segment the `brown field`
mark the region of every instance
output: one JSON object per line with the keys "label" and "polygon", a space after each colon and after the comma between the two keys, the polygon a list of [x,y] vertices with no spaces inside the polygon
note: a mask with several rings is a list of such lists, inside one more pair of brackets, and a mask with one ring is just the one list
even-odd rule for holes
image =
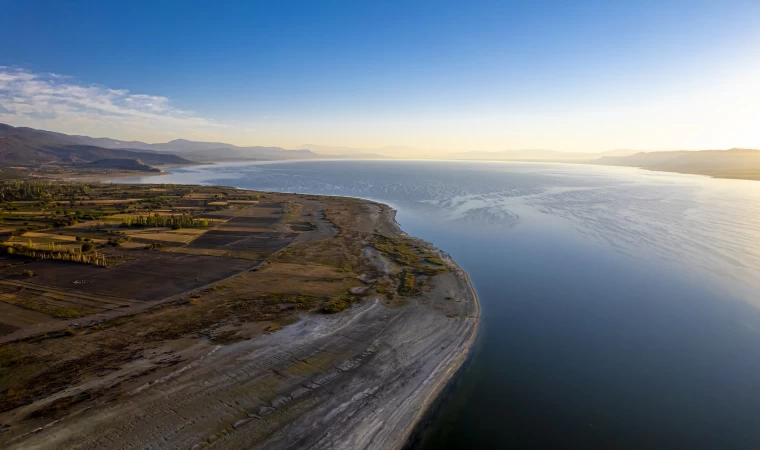
{"label": "brown field", "polygon": [[197,237],[197,234],[178,233],[164,229],[160,231],[154,231],[132,232],[128,233],[131,237],[143,240],[155,241],[170,242],[188,243]]}
{"label": "brown field", "polygon": [[269,254],[268,252],[240,252],[218,249],[194,248],[183,246],[178,247],[168,247],[160,249],[164,252],[177,253],[192,255],[201,255],[219,257],[260,261],[265,260]]}
{"label": "brown field", "polygon": [[[76,236],[67,234],[59,234],[36,232],[27,232],[18,240],[22,240],[25,238],[42,238],[57,242],[69,242],[73,241],[76,242]],[[93,240],[96,242],[105,240]]]}
{"label": "brown field", "polygon": [[325,297],[332,297],[344,293],[354,287],[363,286],[363,283],[358,280],[353,272],[347,272],[333,266],[313,264],[274,263],[257,272],[255,277],[256,283],[251,288],[252,290],[273,293],[295,295],[304,292]]}
{"label": "brown field", "polygon": [[31,216],[40,216],[51,215],[52,213],[53,212],[43,211],[7,211],[2,214],[18,215]]}
{"label": "brown field", "polygon": [[129,198],[125,199],[112,199],[90,200],[84,202],[89,205],[114,205],[128,203],[136,202],[142,199],[139,198]]}
{"label": "brown field", "polygon": [[[245,200],[257,194],[238,190],[233,193],[244,198],[228,199],[226,193],[217,188],[161,188],[141,186],[109,186],[103,185],[74,201],[58,202],[47,211],[36,210],[46,203],[34,200],[19,200],[6,203],[29,211],[6,211],[15,214],[46,216],[44,220],[58,220],[65,208],[72,218],[101,214],[95,219],[76,221],[68,226],[53,229],[26,231],[15,236],[6,235],[5,243],[33,251],[78,251],[85,239],[98,248],[94,251],[109,261],[107,268],[66,261],[36,260],[10,254],[1,258],[6,261],[0,268],[0,287],[0,303],[7,312],[0,335],[18,331],[30,325],[92,315],[140,304],[163,301],[245,272],[288,246],[299,234],[313,231],[315,226],[305,221],[303,227],[287,227],[282,223],[286,212],[292,216],[302,209],[291,202]],[[122,219],[139,215],[175,215],[177,210],[198,217],[209,218],[210,224],[205,228],[122,228]],[[349,276],[313,266],[291,271],[297,283],[309,283],[318,293],[328,295],[336,285],[345,290],[356,283],[344,281]],[[287,270],[270,267],[261,272],[262,283],[268,284],[287,276]],[[119,211],[112,206],[136,209]],[[187,193],[188,189],[203,191]]]}
{"label": "brown field", "polygon": [[51,316],[31,309],[2,301],[0,301],[0,334],[8,334],[19,329],[36,325],[51,320]]}
{"label": "brown field", "polygon": [[214,196],[214,194],[206,193],[189,193],[182,196],[186,199],[201,200],[206,199],[215,197]]}

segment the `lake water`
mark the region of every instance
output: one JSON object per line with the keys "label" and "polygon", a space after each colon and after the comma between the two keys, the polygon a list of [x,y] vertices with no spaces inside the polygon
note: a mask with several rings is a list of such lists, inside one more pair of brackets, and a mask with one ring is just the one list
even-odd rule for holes
{"label": "lake water", "polygon": [[760,449],[760,182],[710,179],[705,177],[651,172],[634,169],[555,164],[462,162],[323,161],[202,166],[176,169],[173,175],[141,179],[149,183],[219,184],[262,190],[364,197],[387,203],[398,209],[398,221],[407,233],[427,240],[446,251],[470,274],[482,305],[481,331],[469,360],[431,412],[408,447],[418,449],[512,448],[525,449]]}

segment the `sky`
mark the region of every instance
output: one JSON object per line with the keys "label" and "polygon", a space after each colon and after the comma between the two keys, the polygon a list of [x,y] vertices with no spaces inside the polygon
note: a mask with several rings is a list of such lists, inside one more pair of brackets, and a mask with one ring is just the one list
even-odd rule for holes
{"label": "sky", "polygon": [[241,145],[271,145],[293,148],[307,144],[373,149],[390,146],[408,146],[428,152],[485,151],[532,148],[575,151],[760,148],[760,2],[732,0],[500,1],[248,1],[244,2],[146,1],[66,1],[0,0],[0,122],[70,133],[157,142],[179,138],[220,141]]}

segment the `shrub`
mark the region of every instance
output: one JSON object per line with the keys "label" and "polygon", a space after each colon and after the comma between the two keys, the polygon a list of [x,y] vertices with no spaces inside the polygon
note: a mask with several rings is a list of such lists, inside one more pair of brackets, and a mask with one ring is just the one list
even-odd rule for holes
{"label": "shrub", "polygon": [[96,248],[95,244],[94,244],[91,242],[84,242],[81,247],[81,251],[84,253],[90,252],[95,250]]}
{"label": "shrub", "polygon": [[25,276],[30,278],[35,276],[35,273],[31,270],[25,270],[21,273]]}
{"label": "shrub", "polygon": [[403,295],[413,293],[415,292],[415,278],[413,274],[409,271],[405,269],[400,276],[400,280],[399,293]]}
{"label": "shrub", "polygon": [[76,241],[80,242],[84,239],[80,236],[76,236]]}
{"label": "shrub", "polygon": [[349,302],[342,298],[338,297],[335,297],[329,301],[323,308],[323,312],[330,314],[337,313],[349,308],[350,306]]}

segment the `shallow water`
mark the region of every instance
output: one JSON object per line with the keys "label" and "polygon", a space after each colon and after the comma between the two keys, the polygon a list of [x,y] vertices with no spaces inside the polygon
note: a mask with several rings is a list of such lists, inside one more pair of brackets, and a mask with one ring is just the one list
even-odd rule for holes
{"label": "shallow water", "polygon": [[222,184],[251,189],[364,197],[388,203],[399,210],[397,219],[407,233],[427,240],[446,251],[470,274],[482,305],[481,332],[470,359],[409,446],[416,449],[503,448],[537,449],[554,448],[742,449],[760,446],[760,182],[710,179],[705,177],[579,165],[469,162],[323,161],[315,162],[225,164],[174,169],[175,173],[161,178],[145,177],[143,182]]}

